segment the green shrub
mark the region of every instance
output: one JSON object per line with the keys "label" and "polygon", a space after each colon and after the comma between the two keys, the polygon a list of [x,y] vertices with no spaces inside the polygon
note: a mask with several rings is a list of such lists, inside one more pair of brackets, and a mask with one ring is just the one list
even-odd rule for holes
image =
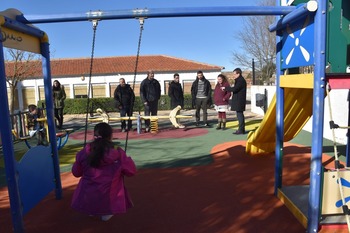
{"label": "green shrub", "polygon": [[[112,98],[93,98],[89,99],[89,107],[87,108],[88,99],[86,98],[66,99],[65,101],[64,114],[84,114],[87,112],[96,112],[96,108],[100,108],[107,112],[116,112],[115,103],[114,99]],[[170,97],[167,95],[163,95],[160,97],[158,109],[161,110],[170,110]],[[144,110],[143,104],[139,96],[135,97],[134,109],[132,109],[136,112],[143,112]],[[186,94],[184,97],[184,109],[192,109],[192,100],[190,94]],[[44,100],[38,101],[38,106],[42,106],[42,103],[44,103]]]}

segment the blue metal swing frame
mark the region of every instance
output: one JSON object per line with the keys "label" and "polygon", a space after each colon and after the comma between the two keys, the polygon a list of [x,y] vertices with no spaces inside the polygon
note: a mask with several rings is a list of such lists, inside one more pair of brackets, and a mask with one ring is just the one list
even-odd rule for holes
{"label": "blue metal swing frame", "polygon": [[[19,31],[27,33],[42,38],[44,33],[34,28],[28,28],[25,24],[32,24],[66,22],[100,20],[145,18],[188,17],[211,16],[232,16],[243,15],[247,16],[258,15],[275,15],[280,18],[276,23],[270,27],[270,31],[278,31],[282,29],[287,25],[310,13],[303,4],[297,7],[293,6],[279,6],[279,0],[277,6],[268,6],[264,7],[256,6],[250,6],[242,7],[238,6],[226,7],[162,9],[139,9],[119,11],[92,11],[81,14],[71,14],[40,16],[20,16],[5,25]],[[314,15],[314,39],[315,62],[313,106],[312,145],[310,180],[310,185],[307,232],[317,232],[319,226],[320,216],[321,183],[322,163],[323,131],[325,89],[326,41],[327,0],[317,0],[318,8]],[[9,188],[11,208],[13,215],[15,232],[24,232],[23,222],[18,195],[18,191],[15,176],[14,155],[9,121],[0,121],[0,126],[4,148],[7,179]],[[284,90],[279,85],[280,72],[277,72],[277,82],[276,131],[275,191],[282,187],[282,166],[284,125],[283,121],[284,97]],[[51,83],[49,52],[49,46],[47,41],[41,43],[43,63],[46,104],[49,114],[50,141],[55,141],[52,131],[54,125],[52,111],[51,91],[49,87]],[[6,87],[3,49],[0,49],[0,74],[1,78],[0,83],[0,95],[7,104],[0,105],[0,110],[4,115],[9,114]],[[280,50],[276,57],[277,71],[281,71],[280,62]],[[56,145],[52,145],[54,157],[58,156]],[[56,172],[59,172],[58,160],[55,160]],[[59,199],[61,192],[57,187],[56,195]],[[60,174],[56,174],[58,179]],[[1,41],[0,47],[3,48]],[[57,186],[60,186],[60,180]]]}

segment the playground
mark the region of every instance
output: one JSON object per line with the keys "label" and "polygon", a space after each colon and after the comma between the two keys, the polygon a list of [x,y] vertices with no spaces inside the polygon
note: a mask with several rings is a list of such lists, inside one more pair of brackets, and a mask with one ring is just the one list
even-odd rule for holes
{"label": "playground", "polygon": [[[185,129],[174,129],[168,124],[163,125],[158,134],[141,134],[135,138],[136,132],[131,132],[127,153],[132,156],[138,167],[138,174],[126,181],[135,205],[127,214],[113,217],[109,222],[105,223],[96,218],[86,216],[76,212],[70,208],[71,197],[78,180],[69,173],[71,163],[74,161],[75,152],[81,148],[82,139],[81,135],[82,129],[72,133],[71,138],[66,146],[60,152],[60,159],[62,174],[63,196],[62,200],[55,200],[53,192],[24,217],[26,232],[108,232],[111,228],[118,229],[118,232],[256,232],[259,228],[259,232],[282,232],[301,232],[305,229],[292,214],[273,194],[273,174],[274,158],[273,154],[265,156],[252,157],[245,155],[245,141],[246,135],[232,135],[233,127],[236,122],[232,121],[227,131],[217,130],[213,127],[209,128],[200,128],[190,127],[190,121]],[[308,184],[310,148],[295,144],[289,144],[286,149],[287,183],[291,185]],[[11,232],[10,213],[7,190],[3,186],[0,191],[2,216],[0,223],[5,232]],[[115,127],[115,142],[123,148],[125,143],[125,133],[120,132],[119,127]],[[252,130],[260,120],[253,117],[247,117],[247,129]],[[25,149],[24,145],[17,144],[16,147]],[[305,133],[304,137],[311,137]]]}
{"label": "playground", "polygon": [[[127,153],[133,157],[140,172],[135,178],[125,179],[136,206],[125,215],[117,216],[107,223],[102,223],[93,217],[85,216],[74,212],[68,207],[77,181],[69,172],[76,152],[80,150],[91,129],[86,123],[84,132],[79,128],[70,130],[70,139],[58,153],[57,137],[54,125],[48,36],[37,28],[28,26],[27,23],[65,22],[75,20],[92,20],[95,35],[98,20],[107,19],[136,18],[140,20],[140,43],[144,19],[150,17],[170,17],[179,16],[179,12],[140,10],[112,15],[91,12],[84,16],[78,15],[67,18],[57,16],[28,20],[19,12],[3,16],[3,29],[6,35],[13,33],[22,39],[10,45],[6,39],[3,46],[26,50],[42,55],[42,61],[49,146],[34,146],[25,152],[19,143],[13,146],[9,121],[0,121],[7,187],[2,188],[0,208],[9,214],[0,219],[0,224],[8,228],[4,231],[25,232],[97,232],[109,232],[111,228],[126,232],[303,232],[345,232],[350,230],[349,210],[346,204],[349,200],[349,194],[343,195],[350,185],[345,167],[350,165],[348,146],[341,146],[338,150],[334,143],[325,141],[323,137],[325,97],[330,89],[350,89],[349,76],[345,73],[349,67],[346,59],[338,59],[325,53],[326,49],[330,51],[342,51],[349,47],[346,41],[335,48],[337,36],[327,38],[326,16],[339,15],[343,7],[337,4],[327,15],[327,0],[305,2],[297,6],[216,8],[214,13],[210,8],[183,12],[181,16],[276,15],[283,16],[268,28],[270,32],[276,32],[280,39],[276,55],[276,94],[263,119],[256,119],[252,116],[247,116],[246,120],[248,135],[232,135],[232,130],[220,131],[212,127],[193,127],[191,123],[180,122],[188,127],[176,129],[162,122],[153,134],[139,135],[134,131],[128,133],[126,139],[115,127],[114,140],[117,145],[127,148]],[[304,66],[313,66],[313,74],[289,74],[288,71]],[[4,62],[2,58],[0,93],[6,97]],[[304,133],[302,129],[312,115],[312,134]],[[8,104],[0,105],[0,111],[9,116]],[[228,127],[233,130],[237,127],[236,121],[232,118]],[[339,29],[330,34],[348,38]],[[93,38],[90,75],[91,79],[94,47]],[[330,128],[340,128],[335,122],[331,121]],[[328,69],[326,74],[326,64],[332,64]],[[136,61],[139,55],[140,48],[139,44]],[[13,225],[9,224],[11,215]],[[340,126],[346,130],[350,127]],[[27,44],[21,42],[28,39]],[[342,52],[342,58],[347,54]],[[135,77],[137,72],[136,62]]]}
{"label": "playground", "polygon": [[[304,232],[305,228],[293,214],[274,194],[274,153],[261,156],[250,156],[245,153],[247,135],[232,135],[237,124],[234,113],[230,111],[228,130],[215,130],[215,113],[213,109],[209,116],[211,128],[195,128],[192,119],[183,120],[186,129],[174,129],[168,120],[160,123],[158,134],[130,132],[127,152],[136,162],[138,169],[137,176],[125,179],[135,206],[123,215],[115,216],[107,222],[101,222],[98,218],[86,216],[70,208],[71,197],[78,181],[70,172],[71,165],[74,160],[76,152],[81,149],[84,138],[84,130],[83,119],[72,118],[66,126],[70,127],[75,125],[75,131],[71,133],[69,141],[59,152],[63,195],[61,200],[56,200],[53,192],[26,214],[24,220],[26,232],[108,232],[112,229],[117,229],[117,232],[206,232]],[[284,162],[285,186],[309,185],[310,150],[311,134],[303,130],[295,139],[286,144]],[[12,232],[11,216],[7,189],[4,183],[4,169],[2,161],[1,170],[0,208],[2,215],[0,222],[3,232]],[[114,130],[114,143],[124,148],[126,133],[121,133],[119,123],[112,123]],[[247,111],[247,131],[255,130],[261,122],[261,118]],[[325,165],[332,165],[332,142],[325,140],[324,148],[327,153]],[[28,149],[23,142],[15,144],[15,151],[19,154]],[[324,228],[319,232],[346,232],[345,227],[336,230]],[[87,131],[91,131],[94,124],[90,124]]]}

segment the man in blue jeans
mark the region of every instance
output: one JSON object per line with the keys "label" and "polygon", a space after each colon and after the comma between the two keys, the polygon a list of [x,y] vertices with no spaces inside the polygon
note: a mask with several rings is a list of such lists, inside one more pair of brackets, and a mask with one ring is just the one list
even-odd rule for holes
{"label": "man in blue jeans", "polygon": [[199,126],[200,116],[200,111],[202,108],[203,114],[203,126],[205,127],[209,127],[209,125],[207,121],[207,109],[211,104],[211,85],[209,81],[205,78],[202,71],[198,71],[196,79],[192,84],[191,88],[192,102],[193,107],[195,107],[196,111],[195,115],[196,119],[196,126]]}

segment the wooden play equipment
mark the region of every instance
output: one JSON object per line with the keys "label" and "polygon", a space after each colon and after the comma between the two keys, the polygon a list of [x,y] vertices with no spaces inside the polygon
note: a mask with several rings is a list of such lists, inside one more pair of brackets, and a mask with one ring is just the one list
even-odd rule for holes
{"label": "wooden play equipment", "polygon": [[148,120],[148,118],[151,122],[151,132],[153,133],[157,133],[158,131],[158,120],[161,119],[169,119],[172,124],[175,128],[182,128],[186,127],[180,124],[179,124],[177,119],[182,118],[192,118],[192,116],[184,115],[179,115],[179,111],[181,110],[181,106],[178,106],[172,110],[169,114],[168,116],[144,116],[140,115],[136,117],[110,117],[105,111],[100,108],[96,109],[96,113],[100,115],[96,117],[90,117],[89,120],[91,122],[103,122],[108,123],[112,121],[131,120],[135,120],[139,123],[137,123],[138,128],[138,132],[140,132],[141,122],[141,120]]}

